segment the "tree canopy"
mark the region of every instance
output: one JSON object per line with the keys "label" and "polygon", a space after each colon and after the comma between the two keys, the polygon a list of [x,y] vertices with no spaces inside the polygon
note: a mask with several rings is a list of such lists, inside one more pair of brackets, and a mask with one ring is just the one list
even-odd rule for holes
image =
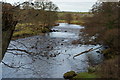
{"label": "tree canopy", "polygon": [[58,19],[57,12],[59,9],[53,2],[46,0],[36,0],[33,2],[25,2],[21,5],[21,9],[20,12],[19,10],[20,14],[25,14],[20,16],[22,17],[20,18],[27,18],[22,21],[23,22],[27,22],[25,21],[39,23],[44,24],[44,26],[47,25],[51,26],[51,24],[56,23],[54,22]]}

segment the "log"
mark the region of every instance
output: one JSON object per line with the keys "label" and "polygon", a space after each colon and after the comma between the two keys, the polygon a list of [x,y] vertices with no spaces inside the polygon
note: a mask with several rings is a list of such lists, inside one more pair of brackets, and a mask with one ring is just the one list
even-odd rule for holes
{"label": "log", "polygon": [[92,48],[88,50],[82,52],[74,56],[73,55],[73,59],[78,56],[82,54],[87,53],[93,51],[102,47],[101,45],[100,47],[98,47],[94,49]]}

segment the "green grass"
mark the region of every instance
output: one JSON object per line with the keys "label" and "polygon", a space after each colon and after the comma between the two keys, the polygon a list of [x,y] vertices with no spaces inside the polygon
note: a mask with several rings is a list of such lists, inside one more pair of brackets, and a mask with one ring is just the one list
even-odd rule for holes
{"label": "green grass", "polygon": [[[73,20],[72,19],[71,24],[76,24],[81,25],[85,22],[84,21],[80,20]],[[66,20],[59,20],[56,22],[61,23],[66,23]]]}
{"label": "green grass", "polygon": [[61,23],[66,23],[66,21],[64,20],[59,20],[56,22]]}
{"label": "green grass", "polygon": [[50,30],[50,29],[43,27],[37,26],[39,25],[34,25],[30,23],[25,23],[23,24],[17,24],[15,28],[15,30],[13,34],[13,39],[16,38],[21,38],[35,35],[38,35],[42,33],[49,32]]}
{"label": "green grass", "polygon": [[73,16],[76,15],[80,15],[80,17],[85,17],[81,15],[88,14],[91,16],[91,13],[87,12],[58,12],[58,16],[60,17],[61,16],[65,16],[67,14],[73,14]]}
{"label": "green grass", "polygon": [[75,20],[71,21],[71,24],[76,24],[80,25],[84,23],[84,21],[80,20]]}
{"label": "green grass", "polygon": [[75,24],[82,25],[84,22],[84,18],[87,16],[85,15],[90,16],[92,15],[87,12],[58,12],[58,14],[59,20],[57,22],[61,23],[65,23],[67,21],[65,20],[66,14],[71,14],[73,19],[72,18],[71,24]]}
{"label": "green grass", "polygon": [[33,32],[29,30],[20,30],[22,31],[14,32],[13,36],[16,37],[14,36],[19,36],[28,35],[26,34],[30,35],[34,33]]}
{"label": "green grass", "polygon": [[97,75],[93,73],[81,72],[82,73],[78,73],[77,76],[73,77],[74,79],[77,78],[98,78],[98,76]]}

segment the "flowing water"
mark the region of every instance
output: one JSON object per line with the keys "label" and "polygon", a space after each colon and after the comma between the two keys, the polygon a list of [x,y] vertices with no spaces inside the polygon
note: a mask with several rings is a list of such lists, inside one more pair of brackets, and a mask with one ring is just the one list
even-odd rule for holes
{"label": "flowing water", "polygon": [[[76,57],[77,58],[73,59],[73,56],[79,53],[92,48],[96,48],[100,46],[98,45],[81,45],[79,44],[75,45],[71,44],[72,41],[80,38],[79,33],[80,35],[80,29],[84,28],[84,27],[77,25],[70,24],[64,23],[60,23],[60,25],[58,26],[53,27],[52,29],[57,31],[58,32],[53,32],[47,33],[44,35],[40,35],[26,38],[20,39],[13,41],[11,41],[8,49],[10,49],[6,52],[3,62],[9,65],[11,67],[5,66],[7,65],[2,64],[2,77],[5,78],[63,78],[63,74],[66,72],[73,70],[77,72],[85,72],[91,63],[92,64],[97,64],[101,62],[103,57],[102,56],[101,54],[96,52],[98,49],[94,51],[87,53],[81,55]],[[24,52],[27,51],[28,53]]]}

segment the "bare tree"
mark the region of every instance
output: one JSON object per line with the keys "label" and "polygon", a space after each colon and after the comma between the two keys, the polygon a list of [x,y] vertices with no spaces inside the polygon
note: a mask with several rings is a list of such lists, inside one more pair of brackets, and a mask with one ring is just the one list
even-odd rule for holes
{"label": "bare tree", "polygon": [[35,0],[34,2],[34,6],[35,8],[49,11],[57,11],[59,8],[54,4],[53,3],[53,2],[46,0]]}

